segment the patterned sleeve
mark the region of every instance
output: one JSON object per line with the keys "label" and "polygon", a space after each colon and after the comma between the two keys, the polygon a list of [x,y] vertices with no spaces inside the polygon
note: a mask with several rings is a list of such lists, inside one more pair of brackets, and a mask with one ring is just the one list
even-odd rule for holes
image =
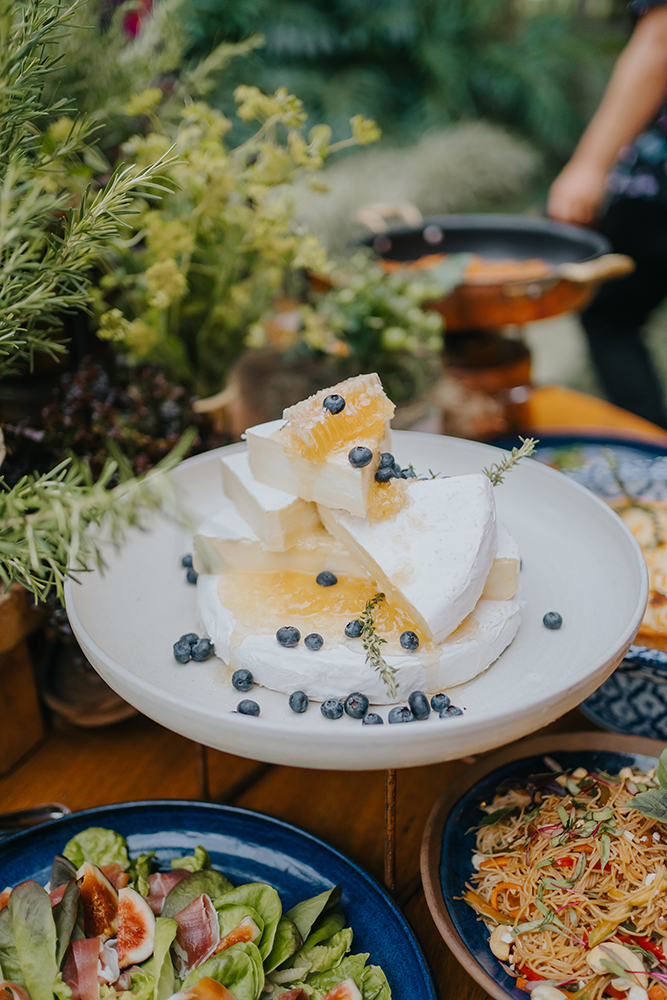
{"label": "patterned sleeve", "polygon": [[667,6],[667,0],[632,0],[628,5],[628,12],[635,17],[641,17],[650,9],[654,7],[663,6]]}

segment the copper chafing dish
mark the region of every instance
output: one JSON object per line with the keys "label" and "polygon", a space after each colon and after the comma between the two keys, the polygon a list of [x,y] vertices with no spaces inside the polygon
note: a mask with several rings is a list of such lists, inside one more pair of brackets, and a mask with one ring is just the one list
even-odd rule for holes
{"label": "copper chafing dish", "polygon": [[523,280],[508,280],[473,273],[443,300],[427,305],[444,315],[448,332],[528,323],[585,307],[601,282],[630,274],[635,267],[632,259],[624,255],[611,253],[606,237],[592,231],[542,218],[506,215],[471,215],[436,215],[423,219],[420,223],[379,232],[364,241],[388,262],[410,263],[428,255],[472,253],[490,262],[504,260],[522,261],[539,259],[547,264],[545,276]]}

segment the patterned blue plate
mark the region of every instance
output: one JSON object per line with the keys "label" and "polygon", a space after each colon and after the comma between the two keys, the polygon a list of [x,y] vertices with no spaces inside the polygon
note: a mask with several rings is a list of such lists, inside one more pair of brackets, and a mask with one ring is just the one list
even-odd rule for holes
{"label": "patterned blue plate", "polygon": [[[654,500],[667,500],[667,446],[620,437],[542,434],[534,454],[537,460],[556,468],[606,501],[620,498],[622,493],[611,466],[616,463],[616,472],[633,496]],[[667,653],[633,644],[624,660],[611,677],[579,706],[579,710],[593,722],[611,731],[667,740]],[[492,443],[505,448],[520,444],[518,439],[503,439]]]}
{"label": "patterned blue plate", "polygon": [[[657,757],[634,752],[632,748],[658,754],[663,747],[646,741],[591,732],[582,734],[550,734],[504,749],[472,766],[436,804],[427,825],[422,848],[422,877],[427,901],[433,917],[446,943],[469,973],[491,996],[500,999],[527,1000],[527,993],[519,988],[488,948],[488,932],[473,910],[460,898],[473,871],[472,858],[475,847],[475,833],[471,829],[478,824],[483,815],[479,808],[481,803],[491,801],[500,782],[509,778],[522,777],[551,770],[545,762],[545,754],[564,769],[582,766],[614,773],[627,766],[648,769],[656,765]],[[620,748],[613,751],[607,749],[612,743]],[[564,744],[574,749],[561,749]]]}
{"label": "patterned blue plate", "polygon": [[182,801],[157,801],[120,804],[79,812],[11,837],[0,844],[0,883],[3,887],[30,878],[44,884],[49,880],[52,859],[72,836],[92,825],[115,829],[126,837],[131,857],[155,849],[159,865],[168,868],[171,857],[192,853],[197,844],[206,847],[213,864],[237,884],[259,880],[268,882],[277,889],[286,910],[299,901],[338,884],[342,886],[342,904],[354,933],[353,952],[370,952],[370,962],[382,966],[390,984],[394,1000],[440,1000],[432,976],[416,938],[394,902],[369,875],[349,859],[320,840],[284,822],[240,808]]}

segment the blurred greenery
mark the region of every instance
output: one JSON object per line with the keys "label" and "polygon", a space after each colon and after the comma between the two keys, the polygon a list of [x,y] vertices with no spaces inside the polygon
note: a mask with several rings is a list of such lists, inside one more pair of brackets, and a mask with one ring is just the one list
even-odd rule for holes
{"label": "blurred greenery", "polygon": [[609,69],[627,34],[614,0],[605,18],[590,16],[585,0],[523,0],[408,0],[248,0],[185,0],[180,14],[193,41],[191,55],[203,56],[219,41],[238,41],[260,31],[266,44],[222,75],[209,100],[229,112],[229,97],[235,84],[251,81],[267,92],[282,84],[304,100],[308,114],[331,125],[335,136],[343,133],[351,114],[360,112],[377,120],[386,138],[409,142],[429,128],[468,119],[484,118],[512,128],[533,141],[552,161],[566,158],[599,97]]}

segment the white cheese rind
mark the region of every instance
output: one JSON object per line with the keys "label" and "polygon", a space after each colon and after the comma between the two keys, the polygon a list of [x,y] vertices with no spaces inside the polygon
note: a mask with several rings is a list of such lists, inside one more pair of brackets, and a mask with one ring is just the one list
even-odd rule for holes
{"label": "white cheese rind", "polygon": [[357,559],[348,552],[336,538],[326,531],[318,519],[317,526],[311,529],[306,536],[285,551],[269,551],[255,533],[230,504],[213,517],[206,519],[199,528],[194,538],[194,566],[199,574],[219,574],[225,571],[256,573],[289,571],[302,572],[316,575],[321,571],[327,569],[337,574],[346,573],[356,576],[364,576],[364,571]]}
{"label": "white cheese rind", "polygon": [[[307,501],[313,501],[326,507],[339,508],[362,517],[366,515],[371,490],[379,463],[380,452],[376,446],[376,442],[360,438],[356,444],[368,447],[374,451],[373,459],[369,465],[361,469],[353,468],[348,459],[349,447],[330,455],[326,462],[318,463],[307,460],[301,456],[287,454],[276,432],[284,425],[284,420],[276,420],[249,428],[246,432],[250,468],[256,480]],[[380,450],[388,450],[390,446],[390,437],[388,433]]]}
{"label": "white cheese rind", "polygon": [[410,503],[393,516],[373,523],[344,511],[318,507],[323,523],[361,563],[392,603],[401,606],[422,629],[426,637],[438,643],[444,640],[472,611],[480,597],[496,554],[497,542],[495,503],[492,486],[487,476],[479,473],[465,476],[411,482],[408,491]]}
{"label": "white cheese rind", "polygon": [[503,524],[497,524],[497,544],[496,555],[485,584],[482,596],[490,600],[510,600],[516,593],[519,586],[520,556],[517,544]]}
{"label": "white cheese rind", "polygon": [[[301,689],[313,700],[322,701],[332,697],[343,699],[353,691],[363,691],[373,704],[388,704],[392,702],[379,675],[367,662],[360,640],[344,640],[337,645],[313,651],[301,644],[291,649],[280,647],[274,635],[253,635],[245,638],[232,654],[231,640],[235,622],[231,612],[221,606],[218,596],[218,576],[200,576],[198,583],[198,606],[203,627],[214,643],[216,655],[227,664],[233,658],[233,667],[250,669],[257,684],[288,694]],[[480,601],[470,617],[467,633],[438,647],[401,655],[385,656],[386,663],[396,668],[397,696],[393,701],[405,701],[413,690],[433,691],[447,689],[472,679],[494,662],[513,639],[519,626],[521,603],[518,596],[509,601]]]}
{"label": "white cheese rind", "polygon": [[256,480],[251,471],[247,452],[238,452],[221,458],[223,486],[226,495],[234,504],[240,516],[244,518],[269,551],[282,551],[294,545],[321,522],[314,504],[288,493]]}

